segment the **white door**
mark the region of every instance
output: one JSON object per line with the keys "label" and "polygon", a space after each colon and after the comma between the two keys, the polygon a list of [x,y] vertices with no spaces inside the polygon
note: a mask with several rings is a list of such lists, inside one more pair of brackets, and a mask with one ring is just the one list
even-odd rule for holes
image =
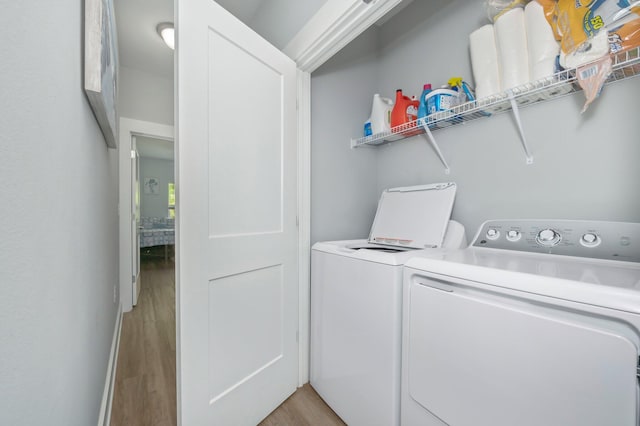
{"label": "white door", "polygon": [[132,306],[137,305],[137,301],[140,293],[140,208],[139,173],[139,156],[137,150],[136,137],[132,135],[131,138],[131,193],[131,210],[132,262]]}
{"label": "white door", "polygon": [[182,425],[255,425],[296,390],[298,370],[297,324],[298,316],[296,194],[296,66],[291,60],[211,0],[184,0],[178,2],[177,19],[177,213],[177,244],[179,417]]}

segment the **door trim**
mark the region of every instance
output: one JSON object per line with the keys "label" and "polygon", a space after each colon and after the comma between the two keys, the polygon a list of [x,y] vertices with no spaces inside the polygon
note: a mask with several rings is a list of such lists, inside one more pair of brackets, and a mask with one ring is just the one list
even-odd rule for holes
{"label": "door trim", "polygon": [[328,0],[287,45],[283,51],[297,63],[298,70],[298,192],[299,248],[298,252],[299,282],[299,387],[309,381],[310,305],[310,244],[311,213],[310,208],[311,180],[311,73],[402,1],[403,0],[378,0],[368,4],[361,0]]}
{"label": "door trim", "polygon": [[115,392],[115,383],[120,342],[123,316],[122,307],[119,305],[112,339],[112,343],[107,367],[105,382],[97,426],[110,426],[111,422],[112,405]]}
{"label": "door trim", "polygon": [[403,0],[379,0],[366,3],[362,0],[328,0],[293,38],[282,51],[294,60],[300,70],[310,73],[314,71],[359,35],[371,26]]}
{"label": "door trim", "polygon": [[311,253],[310,230],[310,199],[310,171],[311,167],[310,142],[311,109],[310,102],[310,96],[311,74],[298,70],[297,74],[298,114],[298,241],[299,311],[298,339],[299,351],[299,369],[298,386],[300,387],[309,381],[310,333],[310,260]]}
{"label": "door trim", "polygon": [[174,126],[122,117],[119,121],[119,144],[118,148],[119,168],[119,203],[118,207],[119,221],[119,260],[120,302],[123,312],[129,312],[132,308],[133,296],[131,259],[133,255],[131,228],[129,213],[131,209],[131,176],[132,172],[131,161],[131,139],[132,135],[152,137],[157,139],[174,140]]}

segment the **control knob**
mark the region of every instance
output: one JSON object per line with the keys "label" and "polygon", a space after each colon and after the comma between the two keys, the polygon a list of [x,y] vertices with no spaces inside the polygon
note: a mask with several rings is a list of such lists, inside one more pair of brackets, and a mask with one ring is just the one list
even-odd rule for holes
{"label": "control knob", "polygon": [[500,233],[497,229],[493,228],[489,228],[486,233],[486,237],[490,240],[495,240],[499,238],[500,234]]}
{"label": "control knob", "polygon": [[511,230],[507,232],[507,236],[506,237],[508,241],[515,242],[520,240],[521,238],[521,234],[519,231],[515,230]]}
{"label": "control knob", "polygon": [[586,233],[581,237],[580,242],[584,247],[595,247],[599,245],[601,241],[600,237],[597,234],[593,233]]}
{"label": "control knob", "polygon": [[541,245],[547,247],[552,247],[556,245],[560,242],[561,238],[560,234],[552,229],[548,228],[543,230],[542,230],[537,234],[536,238],[536,242]]}

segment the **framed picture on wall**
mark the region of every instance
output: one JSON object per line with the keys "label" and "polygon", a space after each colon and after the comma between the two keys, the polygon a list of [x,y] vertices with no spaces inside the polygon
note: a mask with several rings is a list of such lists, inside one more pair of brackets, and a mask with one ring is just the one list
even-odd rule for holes
{"label": "framed picture on wall", "polygon": [[156,195],[159,194],[159,182],[157,178],[149,177],[151,178],[144,178],[144,193],[147,194],[152,194]]}
{"label": "framed picture on wall", "polygon": [[84,89],[106,142],[110,148],[117,148],[117,115],[116,111],[118,58],[116,29],[114,16],[113,0],[85,0],[85,21],[84,36],[85,40],[84,69]]}

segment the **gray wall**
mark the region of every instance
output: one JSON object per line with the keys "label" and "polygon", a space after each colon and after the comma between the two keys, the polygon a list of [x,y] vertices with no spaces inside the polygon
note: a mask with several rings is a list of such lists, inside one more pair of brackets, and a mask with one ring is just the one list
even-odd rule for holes
{"label": "gray wall", "polygon": [[3,31],[0,67],[2,98],[0,102],[0,175],[3,201],[0,205],[0,291],[0,425],[93,425],[97,423],[117,309],[112,296],[118,279],[117,151],[107,148],[82,88],[82,1],[61,0],[54,2],[2,2],[0,20]]}
{"label": "gray wall", "polygon": [[252,18],[247,23],[251,28],[279,49],[283,49],[305,24],[318,10],[327,0],[306,0],[302,1],[280,0],[264,0]]}
{"label": "gray wall", "polygon": [[135,69],[120,66],[119,112],[120,116],[139,120],[171,125],[174,125],[174,89],[173,80]]}
{"label": "gray wall", "polygon": [[[424,137],[419,136],[375,149],[375,163],[368,166],[376,172],[377,194],[389,187],[455,180],[459,186],[453,217],[466,225],[468,235],[473,235],[482,221],[504,217],[559,218],[630,221],[640,222],[640,199],[637,195],[637,184],[640,180],[640,169],[635,166],[640,153],[634,107],[640,94],[640,85],[635,78],[607,86],[602,95],[585,114],[579,115],[585,96],[581,93],[526,108],[522,111],[522,123],[534,157],[534,164],[527,165],[512,115],[504,114],[435,132],[435,137],[451,168],[451,174],[446,176],[442,165]],[[405,93],[418,95],[423,83],[431,82],[436,87],[445,84],[448,78],[458,75],[472,81],[468,48],[468,34],[486,22],[481,3],[471,0],[460,0],[449,2],[414,2],[379,29],[377,81],[369,96],[376,92],[391,97],[396,88],[403,88]],[[341,87],[323,87],[324,103],[314,103],[316,110],[336,110],[329,100],[339,95],[347,87],[358,82],[358,75],[344,71]],[[314,133],[313,145],[323,145],[328,138],[346,146],[349,138],[360,134],[357,128],[338,136],[337,129],[323,134]],[[353,124],[359,125],[362,117],[368,115],[370,106],[353,109]],[[315,163],[322,173],[331,174],[331,162]],[[371,149],[358,149],[355,154],[369,160]],[[353,188],[344,187],[339,197],[348,198]],[[322,213],[317,205],[311,213],[316,217]],[[345,112],[337,109],[334,114],[339,120]],[[311,124],[315,127],[318,119],[314,116]],[[324,117],[326,123],[333,117]]]}
{"label": "gray wall", "polygon": [[[141,157],[140,162],[141,207],[141,217],[168,217],[168,183],[174,182],[174,161],[169,160]],[[144,189],[144,179],[150,177],[157,178],[160,184],[158,194],[145,194]]]}
{"label": "gray wall", "polygon": [[[602,95],[584,115],[579,115],[585,94],[577,93],[564,98],[532,106],[521,111],[522,123],[534,157],[533,165],[526,165],[523,149],[511,114],[504,114],[433,133],[451,167],[451,175],[444,175],[442,166],[423,136],[378,150],[378,189],[399,185],[452,180],[460,184],[453,216],[464,224],[471,236],[483,220],[508,217],[559,218],[640,222],[640,199],[637,188],[640,177],[640,169],[634,165],[640,154],[634,106],[640,94],[640,84],[636,78],[607,86]],[[468,34],[486,22],[482,4],[473,0],[449,1],[436,12],[429,11],[424,2],[415,2],[389,22],[382,30],[380,36],[380,52],[379,91],[390,94],[397,85],[413,88],[416,95],[424,82],[432,82],[436,87],[446,83],[448,78],[458,74],[472,80],[468,50]],[[444,44],[440,34],[447,34]]]}
{"label": "gray wall", "polygon": [[376,62],[377,32],[375,28],[366,32],[313,73],[311,83],[311,113],[312,117],[311,148],[311,241],[357,238],[368,237],[379,195],[377,189],[376,161],[377,151],[373,149],[350,149],[349,136],[359,136],[363,131],[363,124],[368,118],[377,77]]}

